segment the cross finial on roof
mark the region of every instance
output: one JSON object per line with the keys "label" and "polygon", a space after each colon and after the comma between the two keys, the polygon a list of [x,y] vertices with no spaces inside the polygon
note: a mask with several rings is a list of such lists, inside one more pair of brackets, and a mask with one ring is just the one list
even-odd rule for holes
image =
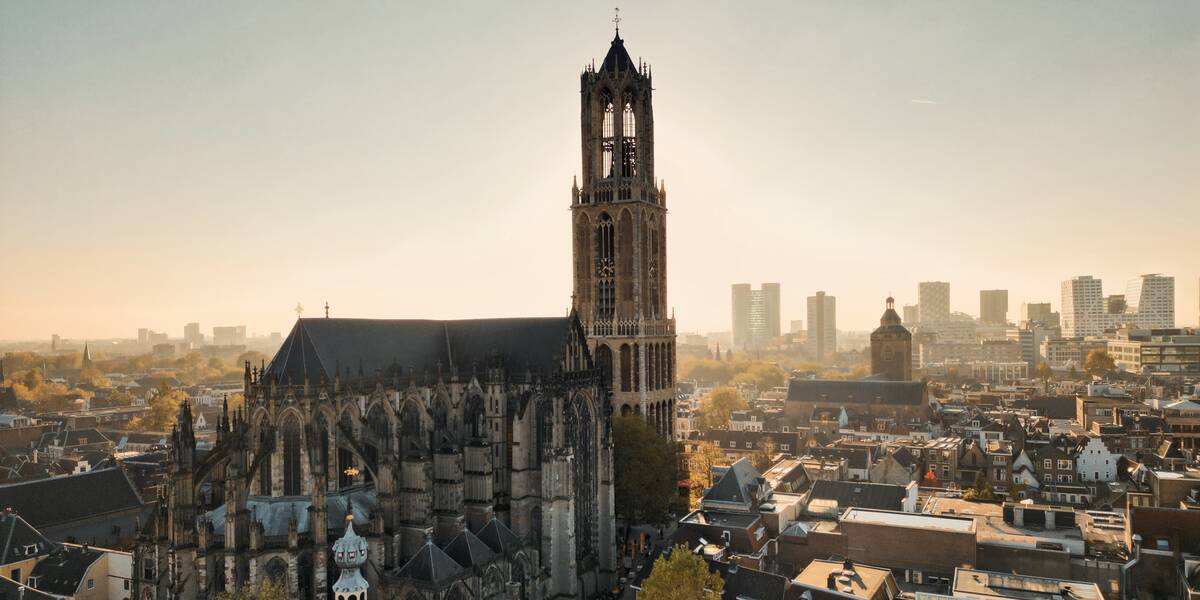
{"label": "cross finial on roof", "polygon": [[325,318],[329,318],[330,305],[329,305],[328,301],[326,301],[324,306],[325,312]]}
{"label": "cross finial on roof", "polygon": [[619,13],[619,7],[614,8],[614,17],[612,21],[614,24],[616,33],[619,34],[619,24],[621,20]]}
{"label": "cross finial on roof", "polygon": [[293,310],[297,315],[298,319],[299,319],[304,311],[304,307],[298,302],[296,306]]}

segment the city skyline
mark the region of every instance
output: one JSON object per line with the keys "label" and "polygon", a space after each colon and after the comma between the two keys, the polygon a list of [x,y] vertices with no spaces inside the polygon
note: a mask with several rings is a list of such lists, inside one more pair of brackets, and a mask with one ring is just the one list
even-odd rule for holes
{"label": "city skyline", "polygon": [[[8,84],[0,88],[0,236],[11,265],[26,265],[17,294],[0,294],[0,340],[131,337],[139,326],[177,334],[187,322],[245,324],[257,334],[291,330],[296,301],[313,308],[330,301],[334,317],[402,315],[436,318],[563,314],[571,304],[566,201],[579,164],[574,78],[611,38],[609,9],[543,5],[523,13],[484,5],[466,14],[381,6],[382,14],[301,5],[282,12],[267,4],[227,16],[181,6],[98,7],[83,4],[0,6],[0,70]],[[951,310],[976,314],[978,289],[1008,288],[1010,313],[1025,302],[1057,302],[1060,281],[1088,273],[1118,289],[1142,272],[1176,276],[1176,324],[1196,325],[1198,278],[1183,226],[1200,218],[1200,175],[1186,167],[1200,159],[1200,81],[1200,7],[1168,2],[1149,8],[1108,2],[1082,15],[1068,7],[1027,4],[960,7],[912,3],[880,11],[850,6],[770,6],[681,12],[669,4],[623,10],[622,33],[632,54],[661,69],[656,169],[671,194],[670,294],[681,332],[728,330],[728,285],[740,281],[777,281],[782,287],[781,319],[805,318],[804,298],[821,289],[837,297],[841,330],[872,330],[884,296],[915,305],[917,281],[951,282]],[[1153,252],[1079,250],[1123,231],[1157,231]],[[975,216],[990,203],[1002,206],[1015,225],[1005,230]],[[502,290],[519,276],[528,294],[479,297],[481,290]],[[495,60],[492,47],[506,47],[540,61]],[[1022,274],[987,269],[1000,256]],[[412,58],[441,47],[436,65]],[[1160,211],[1133,211],[1150,198]],[[836,260],[795,260],[832,253]]]}

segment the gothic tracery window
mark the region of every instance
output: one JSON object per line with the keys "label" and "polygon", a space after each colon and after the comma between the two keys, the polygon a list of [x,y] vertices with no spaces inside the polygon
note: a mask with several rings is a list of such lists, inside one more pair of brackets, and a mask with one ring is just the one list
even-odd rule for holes
{"label": "gothic tracery window", "polygon": [[577,506],[575,527],[577,556],[585,556],[591,553],[593,548],[592,532],[593,526],[593,517],[597,511],[595,503],[596,498],[594,454],[593,449],[595,442],[593,433],[594,427],[590,408],[586,397],[577,394],[566,414],[572,422],[566,430],[571,437],[571,442],[574,448],[575,492]]}
{"label": "gothic tracery window", "polygon": [[601,98],[601,103],[604,111],[602,121],[601,143],[602,149],[602,178],[608,178],[613,176],[613,170],[615,162],[614,157],[614,120],[615,116],[614,109],[614,104],[612,98],[605,93]]}
{"label": "gothic tracery window", "polygon": [[421,425],[421,416],[415,402],[409,401],[403,405],[400,417],[400,441],[403,451],[408,455],[420,454],[425,447],[425,440]]}
{"label": "gothic tracery window", "polygon": [[622,177],[632,177],[637,175],[637,143],[635,118],[632,101],[627,98],[624,104],[623,117],[623,135],[621,145]]}
{"label": "gothic tracery window", "polygon": [[[259,494],[267,496],[272,495],[272,473],[271,469],[272,457],[269,456],[259,464]],[[265,416],[260,422],[259,434],[259,448],[270,444],[272,440],[270,439],[271,433]]]}
{"label": "gothic tracery window", "polygon": [[285,417],[281,430],[283,453],[282,465],[283,469],[283,495],[300,495],[302,482],[301,465],[301,429],[298,418],[292,413]]}
{"label": "gothic tracery window", "polygon": [[596,247],[597,305],[597,318],[603,320],[609,320],[613,318],[615,311],[615,254],[613,221],[607,213],[602,213],[597,226]]}

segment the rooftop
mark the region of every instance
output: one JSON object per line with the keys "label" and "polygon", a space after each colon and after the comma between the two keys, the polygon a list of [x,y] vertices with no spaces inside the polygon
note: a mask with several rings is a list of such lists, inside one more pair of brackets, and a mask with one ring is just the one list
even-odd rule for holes
{"label": "rooftop", "polygon": [[937,530],[964,533],[974,533],[976,528],[975,520],[968,518],[946,517],[917,513],[850,508],[841,517],[841,522],[855,522],[900,527]]}
{"label": "rooftop", "polygon": [[838,591],[862,598],[874,598],[881,588],[889,588],[889,597],[896,595],[899,591],[890,570],[847,562],[817,559],[811,562],[793,581],[797,583],[811,587],[826,589],[832,576]]}
{"label": "rooftop", "polygon": [[962,568],[956,569],[952,592],[957,596],[1011,598],[1027,600],[1103,600],[1101,590],[1095,583],[994,572]]}

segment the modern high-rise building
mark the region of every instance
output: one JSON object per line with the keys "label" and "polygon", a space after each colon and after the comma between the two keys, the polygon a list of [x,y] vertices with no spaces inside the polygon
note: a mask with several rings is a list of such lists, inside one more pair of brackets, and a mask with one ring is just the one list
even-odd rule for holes
{"label": "modern high-rise building", "polygon": [[818,360],[822,359],[833,354],[837,351],[836,336],[836,297],[827,295],[824,291],[818,291],[816,295],[807,297],[807,314],[808,326],[807,347],[812,356]]}
{"label": "modern high-rise building", "polygon": [[936,282],[919,282],[918,287],[918,320],[923,323],[942,321],[948,320],[950,313],[950,284],[946,282],[934,281]]}
{"label": "modern high-rise building", "polygon": [[751,325],[750,321],[751,307],[751,298],[752,286],[747,283],[731,285],[731,308],[733,345],[740,349],[746,348],[749,343]]}
{"label": "modern high-rise building", "polygon": [[1044,327],[1058,327],[1060,324],[1060,314],[1051,310],[1051,303],[1047,302],[1044,303],[1023,303],[1021,307],[1020,320],[1022,323],[1029,322],[1041,323]]}
{"label": "modern high-rise building", "polygon": [[1147,329],[1163,329],[1175,327],[1175,284],[1174,277],[1157,274],[1147,274],[1132,280],[1127,285],[1125,297],[1126,312],[1135,315],[1134,322],[1137,327]]}
{"label": "modern high-rise building", "polygon": [[902,318],[903,324],[907,327],[913,327],[919,322],[919,313],[917,305],[904,305],[902,308]]}
{"label": "modern high-rise building", "polygon": [[980,290],[980,310],[979,319],[982,323],[989,324],[1007,324],[1008,302],[1008,290]]}
{"label": "modern high-rise building", "polygon": [[735,348],[740,350],[760,348],[768,341],[781,336],[780,305],[780,283],[763,283],[759,290],[753,290],[749,284],[733,284],[732,289],[732,318],[733,340]]}
{"label": "modern high-rise building", "polygon": [[790,321],[790,328],[789,332],[794,334],[797,333],[802,333],[805,331],[804,326],[804,321],[801,319],[794,319]]}
{"label": "modern high-rise building", "polygon": [[1063,338],[1074,338],[1099,335],[1104,332],[1106,321],[1104,317],[1105,309],[1101,280],[1086,275],[1077,277],[1061,282],[1061,325]]}
{"label": "modern high-rise building", "polygon": [[246,327],[243,325],[239,326],[234,326],[214,327],[212,336],[213,344],[217,346],[227,346],[244,345],[246,341]]}
{"label": "modern high-rise building", "polygon": [[203,345],[204,337],[200,330],[200,324],[196,322],[192,322],[185,325],[183,338],[185,343],[190,347],[195,348]]}

